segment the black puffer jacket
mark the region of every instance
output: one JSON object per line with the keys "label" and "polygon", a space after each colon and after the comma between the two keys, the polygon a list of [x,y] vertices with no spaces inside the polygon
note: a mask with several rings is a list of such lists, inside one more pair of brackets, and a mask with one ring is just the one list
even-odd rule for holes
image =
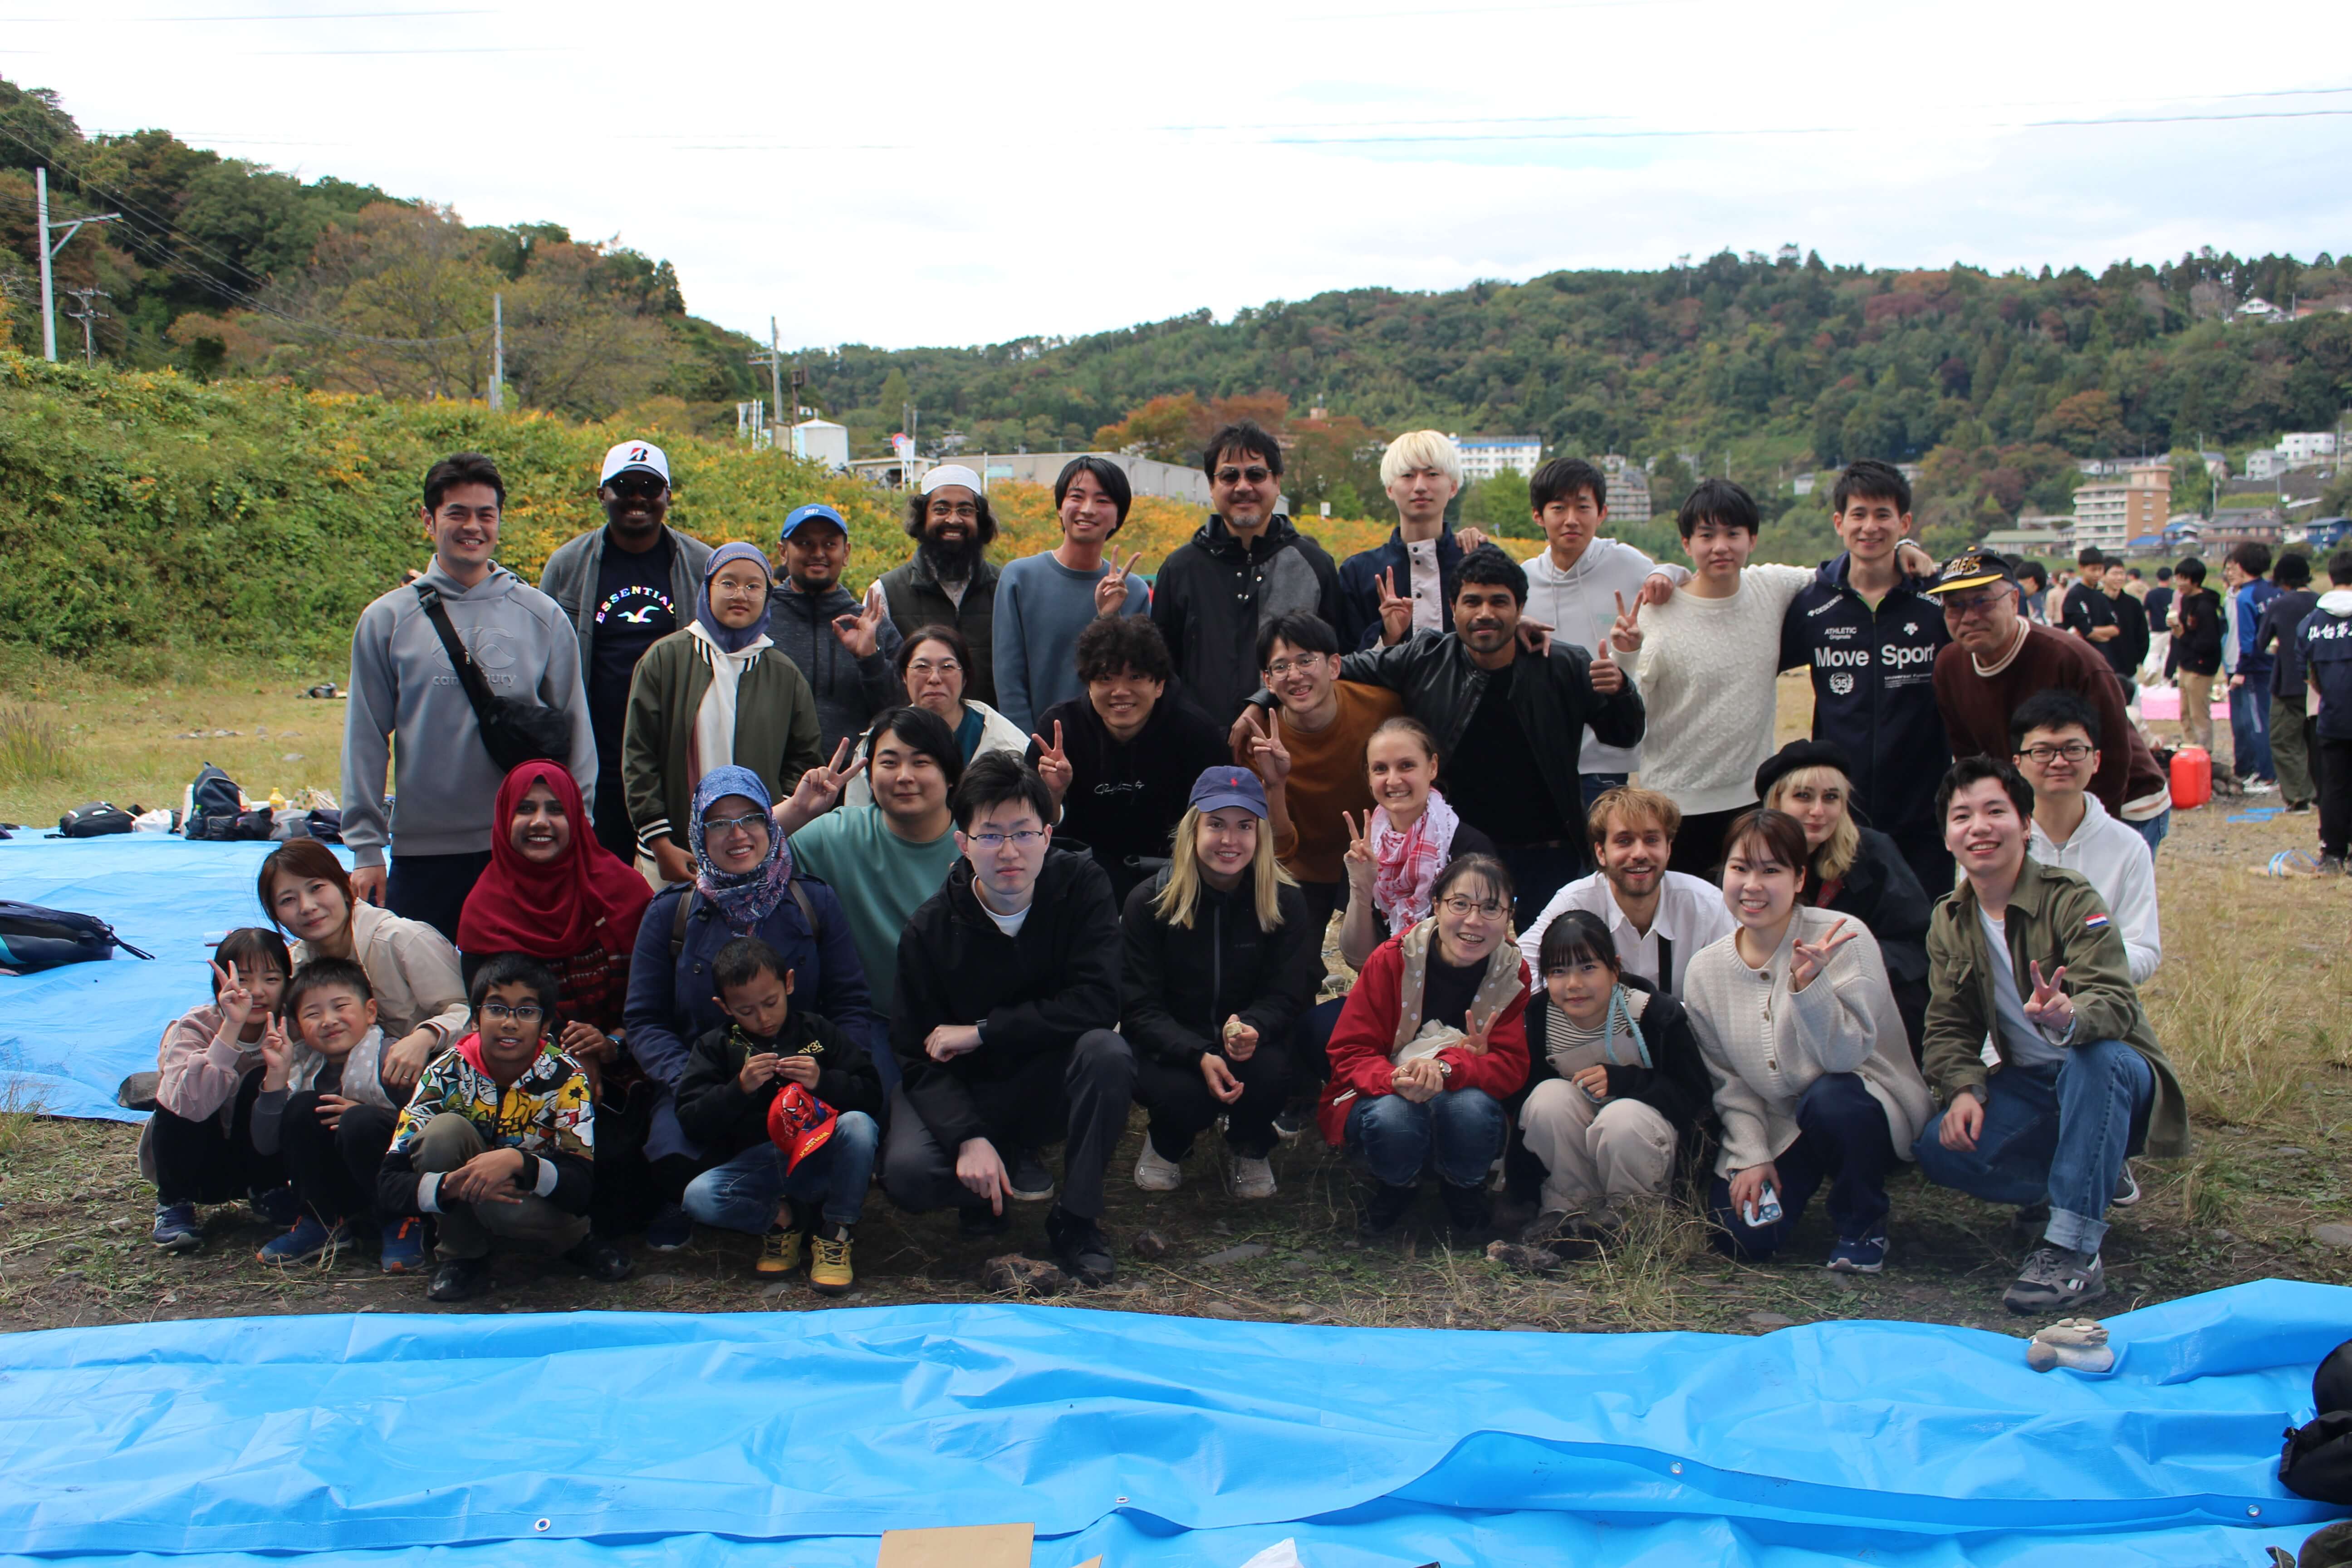
{"label": "black puffer jacket", "polygon": [[1169,554],[1153,582],[1150,615],[1164,638],[1184,689],[1181,695],[1223,729],[1233,721],[1259,680],[1256,638],[1261,626],[1287,613],[1310,611],[1336,627],[1341,617],[1337,568],[1320,544],[1297,531],[1287,517],[1276,516],[1253,548],[1244,548],[1215,514],[1190,540]]}
{"label": "black puffer jacket", "polygon": [[[1039,1054],[1071,1051],[1084,1033],[1117,1027],[1120,1011],[1118,921],[1107,877],[1090,854],[1056,848],[1046,853],[1027,918],[1016,936],[1005,936],[979,904],[970,861],[959,858],[940,890],[917,908],[901,934],[890,1037],[908,1098],[943,1148],[951,1150],[988,1131],[966,1084],[1011,1079]],[[931,1060],[924,1047],[931,1029],[945,1024],[981,1024],[984,1044],[945,1063]]]}
{"label": "black puffer jacket", "polygon": [[1927,973],[1926,942],[1933,904],[1897,847],[1887,835],[1867,827],[1859,829],[1861,843],[1857,857],[1834,895],[1822,906],[1853,917],[1866,926],[1878,944],[1891,984],[1924,984]]}
{"label": "black puffer jacket", "polygon": [[1202,884],[1192,926],[1182,929],[1160,919],[1151,906],[1170,875],[1164,869],[1129,892],[1122,917],[1124,961],[1122,1035],[1139,1052],[1171,1067],[1192,1068],[1211,1049],[1222,1053],[1222,1025],[1233,1016],[1256,1029],[1262,1044],[1283,1043],[1312,997],[1316,975],[1307,966],[1310,948],[1319,959],[1319,932],[1310,931],[1304,896],[1296,886],[1283,886],[1278,894],[1279,924],[1270,932],[1261,931],[1248,879],[1228,892]]}

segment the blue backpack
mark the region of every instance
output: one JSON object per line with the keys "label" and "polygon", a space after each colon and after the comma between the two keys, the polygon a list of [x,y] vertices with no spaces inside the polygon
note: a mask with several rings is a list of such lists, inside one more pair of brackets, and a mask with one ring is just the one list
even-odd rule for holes
{"label": "blue backpack", "polygon": [[13,900],[0,900],[0,973],[29,973],[76,963],[109,960],[117,947],[142,960],[154,956],[121,941],[107,923],[89,916]]}

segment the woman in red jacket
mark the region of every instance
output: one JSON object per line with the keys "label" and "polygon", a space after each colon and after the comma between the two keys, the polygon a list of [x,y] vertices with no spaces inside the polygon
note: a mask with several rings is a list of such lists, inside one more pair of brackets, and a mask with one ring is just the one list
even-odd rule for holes
{"label": "woman in red jacket", "polygon": [[1492,856],[1470,855],[1452,860],[1431,886],[1432,915],[1381,944],[1367,959],[1328,1043],[1332,1071],[1318,1119],[1327,1142],[1344,1146],[1377,1183],[1360,1227],[1369,1237],[1392,1231],[1412,1208],[1424,1171],[1434,1165],[1450,1230],[1464,1240],[1489,1224],[1483,1183],[1504,1144],[1508,1121],[1502,1103],[1526,1079],[1528,1058],[1523,1018],[1529,980],[1508,926],[1514,889],[1508,869]]}

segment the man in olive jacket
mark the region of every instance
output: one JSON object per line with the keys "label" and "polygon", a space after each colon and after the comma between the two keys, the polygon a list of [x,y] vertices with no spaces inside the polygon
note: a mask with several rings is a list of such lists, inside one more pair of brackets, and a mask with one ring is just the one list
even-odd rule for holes
{"label": "man in olive jacket", "polygon": [[[2032,789],[2008,762],[1979,755],[1956,763],[1940,785],[1937,803],[1948,846],[1967,880],[1936,908],[1927,936],[1930,995],[1925,1024],[1924,1071],[1947,1108],[1924,1128],[1914,1151],[1923,1173],[1938,1184],[2047,1216],[2044,1236],[2003,1298],[2012,1312],[2068,1311],[2105,1293],[2100,1250],[2109,1203],[2136,1204],[2139,1195],[2126,1162],[2135,1152],[2169,1159],[2190,1152],[2185,1099],[2137,995],[2122,936],[2101,898],[2081,874],[2037,864],[2026,853],[2033,800]],[[1999,1063],[1989,1070],[1980,1050],[1990,1035]]]}

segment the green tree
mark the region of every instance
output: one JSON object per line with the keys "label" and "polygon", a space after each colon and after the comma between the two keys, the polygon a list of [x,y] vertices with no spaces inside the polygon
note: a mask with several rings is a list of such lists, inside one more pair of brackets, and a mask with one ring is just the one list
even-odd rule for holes
{"label": "green tree", "polygon": [[1488,533],[1511,538],[1542,538],[1541,529],[1535,524],[1530,510],[1528,479],[1517,471],[1507,469],[1465,488],[1461,500],[1460,520],[1464,524],[1479,527]]}

